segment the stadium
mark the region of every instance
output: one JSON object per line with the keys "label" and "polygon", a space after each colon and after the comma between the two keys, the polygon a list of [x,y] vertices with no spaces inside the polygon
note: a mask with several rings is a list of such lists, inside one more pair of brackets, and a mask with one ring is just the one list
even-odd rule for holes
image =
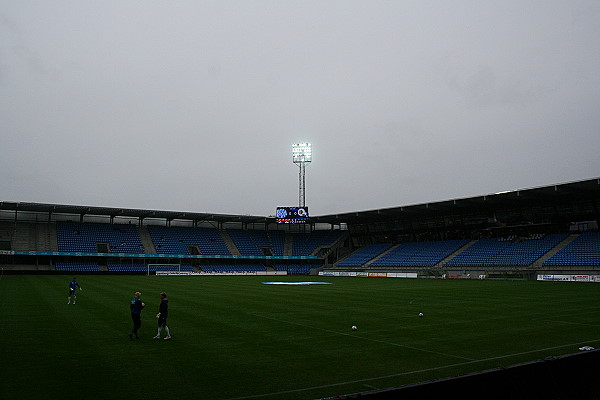
{"label": "stadium", "polygon": [[595,0],[553,1],[391,1],[387,0],[77,1],[1,1],[0,14],[0,351],[2,362],[0,400],[77,399],[262,400],[425,399],[451,396],[470,399],[600,399],[597,373],[600,362],[600,156],[600,73],[600,2]]}
{"label": "stadium", "polygon": [[[0,255],[3,320],[1,352],[8,366],[0,394],[2,398],[61,398],[85,386],[88,399],[129,396],[215,399],[420,398],[455,391],[468,398],[517,398],[526,393],[536,398],[597,398],[600,392],[592,380],[598,361],[598,310],[596,282],[600,282],[600,177],[586,180],[437,202],[327,215],[313,215],[295,224],[272,217],[0,201]],[[163,343],[153,341],[158,292],[167,291],[171,300],[173,341]],[[150,311],[143,313],[142,340],[128,341],[128,300],[139,289]],[[75,275],[81,284],[77,306],[66,305],[66,284]],[[154,385],[158,373],[162,384]]]}

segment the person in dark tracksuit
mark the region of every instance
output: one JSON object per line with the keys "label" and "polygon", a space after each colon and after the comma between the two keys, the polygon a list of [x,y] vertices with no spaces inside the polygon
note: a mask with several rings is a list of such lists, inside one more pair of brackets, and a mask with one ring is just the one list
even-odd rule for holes
{"label": "person in dark tracksuit", "polygon": [[145,305],[141,300],[141,293],[136,291],[135,296],[130,303],[131,316],[133,323],[133,330],[129,335],[130,339],[135,338],[139,340],[138,331],[141,326],[141,312]]}
{"label": "person in dark tracksuit", "polygon": [[165,292],[160,293],[161,302],[159,308],[159,312],[156,316],[158,320],[158,331],[156,336],[154,336],[154,339],[160,339],[161,333],[164,326],[166,334],[163,340],[167,340],[171,339],[170,331],[167,325],[168,309],[168,300]]}
{"label": "person in dark tracksuit", "polygon": [[73,304],[76,304],[76,300],[77,296],[76,297],[77,292],[77,288],[82,289],[78,282],[76,278],[73,278],[69,283],[68,303],[66,304],[70,304],[71,300],[72,297],[73,299]]}

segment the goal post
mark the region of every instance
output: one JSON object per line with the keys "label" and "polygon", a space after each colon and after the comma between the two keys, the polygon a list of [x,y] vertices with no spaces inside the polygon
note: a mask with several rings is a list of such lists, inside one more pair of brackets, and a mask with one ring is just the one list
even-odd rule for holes
{"label": "goal post", "polygon": [[163,272],[167,273],[170,272],[181,273],[181,264],[148,264],[147,267],[147,273],[148,277],[153,271],[156,275],[157,272]]}

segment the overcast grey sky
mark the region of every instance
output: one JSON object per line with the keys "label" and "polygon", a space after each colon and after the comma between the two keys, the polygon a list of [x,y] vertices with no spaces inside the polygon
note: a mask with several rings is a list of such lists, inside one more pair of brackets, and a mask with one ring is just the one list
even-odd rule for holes
{"label": "overcast grey sky", "polygon": [[272,215],[276,207],[298,205],[298,167],[292,163],[291,144],[308,140],[313,146],[313,161],[306,169],[306,203],[314,215],[415,204],[600,177],[600,0],[398,1],[306,1],[214,0],[164,1],[0,0],[0,200],[240,214]]}

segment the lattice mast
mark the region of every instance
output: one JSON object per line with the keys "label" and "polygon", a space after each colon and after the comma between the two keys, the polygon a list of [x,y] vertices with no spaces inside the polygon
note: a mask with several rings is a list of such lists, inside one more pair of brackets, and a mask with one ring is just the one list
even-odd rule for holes
{"label": "lattice mast", "polygon": [[293,163],[299,166],[299,207],[304,207],[306,206],[305,202],[306,190],[305,171],[306,165],[312,161],[312,147],[310,143],[298,143],[292,145],[292,149]]}

